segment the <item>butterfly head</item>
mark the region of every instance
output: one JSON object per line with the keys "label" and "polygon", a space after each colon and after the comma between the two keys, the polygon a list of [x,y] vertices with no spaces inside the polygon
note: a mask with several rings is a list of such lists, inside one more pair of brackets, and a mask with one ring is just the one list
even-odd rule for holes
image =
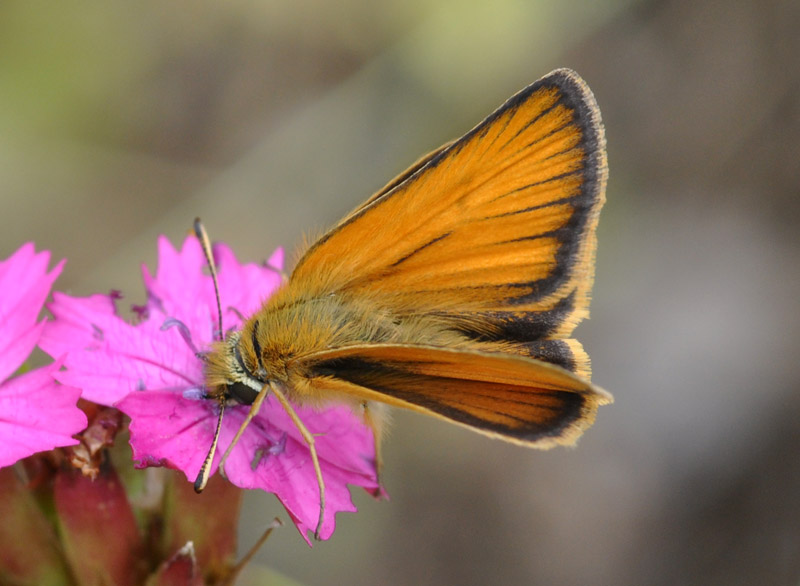
{"label": "butterfly head", "polygon": [[221,400],[229,404],[252,404],[267,381],[266,373],[263,368],[259,366],[259,359],[253,347],[243,343],[242,331],[232,331],[224,341],[215,343],[206,358],[205,375],[206,395],[210,398]]}

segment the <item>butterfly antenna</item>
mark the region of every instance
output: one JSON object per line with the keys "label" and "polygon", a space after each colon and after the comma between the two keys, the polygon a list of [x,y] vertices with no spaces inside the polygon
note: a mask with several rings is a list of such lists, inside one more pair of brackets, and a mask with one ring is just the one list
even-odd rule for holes
{"label": "butterfly antenna", "polygon": [[[217,274],[209,237],[200,219],[196,218],[194,224],[194,232],[199,241],[207,263],[214,287],[216,301],[218,313],[218,338],[221,342],[223,335],[222,313]],[[219,414],[212,444],[199,472],[194,484],[194,489],[198,494],[204,490],[209,480],[211,467],[216,451],[219,439],[225,407],[225,399],[220,396],[219,405]]]}
{"label": "butterfly antenna", "polygon": [[205,488],[209,480],[211,467],[217,448],[225,407],[225,401],[221,399],[219,402],[219,411],[218,420],[211,447],[202,465],[194,483],[194,489],[196,493],[201,493]]}
{"label": "butterfly antenna", "polygon": [[223,337],[223,332],[221,304],[219,290],[217,275],[210,241],[206,231],[200,219],[196,218],[194,224],[194,232],[200,243],[207,263],[214,286],[216,301],[218,312],[218,326],[219,340],[222,341]]}

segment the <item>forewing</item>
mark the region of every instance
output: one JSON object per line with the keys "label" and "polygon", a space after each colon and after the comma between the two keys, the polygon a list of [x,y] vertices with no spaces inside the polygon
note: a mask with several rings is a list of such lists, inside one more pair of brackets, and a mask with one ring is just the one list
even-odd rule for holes
{"label": "forewing", "polygon": [[[559,69],[518,93],[466,135],[420,160],[309,248],[296,267],[291,279],[305,291],[320,295],[340,291],[369,296],[400,313],[438,313],[471,336],[520,342],[567,338],[577,324],[588,312],[588,295],[593,281],[596,222],[604,197],[606,173],[605,142],[598,110],[590,90],[574,72]],[[582,349],[576,362],[587,363]]]}

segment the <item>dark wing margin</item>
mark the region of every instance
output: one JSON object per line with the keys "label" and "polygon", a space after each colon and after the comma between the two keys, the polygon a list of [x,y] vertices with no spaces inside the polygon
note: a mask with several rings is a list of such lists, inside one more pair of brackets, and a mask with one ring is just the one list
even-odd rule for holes
{"label": "dark wing margin", "polygon": [[544,448],[572,444],[594,420],[597,406],[613,400],[606,392],[563,369],[547,363],[518,356],[410,345],[364,345],[322,352],[303,359],[315,385],[367,401],[373,400],[422,412],[468,427],[481,433],[532,447]]}

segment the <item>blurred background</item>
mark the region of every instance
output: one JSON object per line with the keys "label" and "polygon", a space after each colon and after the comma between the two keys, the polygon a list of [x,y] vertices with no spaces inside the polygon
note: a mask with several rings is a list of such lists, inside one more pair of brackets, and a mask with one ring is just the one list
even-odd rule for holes
{"label": "blurred background", "polygon": [[[30,240],[69,262],[56,287],[78,295],[121,288],[131,303],[143,301],[139,265],[155,266],[157,234],[181,243],[195,216],[201,216],[214,239],[227,241],[243,260],[263,260],[280,244],[292,250],[306,234],[331,224],[422,154],[469,129],[512,93],[557,67],[574,67],[594,90],[606,124],[610,167],[608,202],[600,222],[597,273],[591,318],[577,332],[593,359],[595,381],[616,395],[575,450],[537,452],[503,444],[420,416],[397,412],[385,452],[385,482],[392,501],[380,503],[355,490],[359,514],[340,514],[334,539],[309,549],[292,528],[276,533],[258,555],[259,562],[302,584],[793,584],[800,582],[800,41],[800,4],[794,0],[523,1],[410,0],[388,4],[369,0],[94,1],[49,3],[9,0],[0,4],[0,258]],[[241,548],[248,548],[280,508],[270,494],[250,494],[241,528]]]}

